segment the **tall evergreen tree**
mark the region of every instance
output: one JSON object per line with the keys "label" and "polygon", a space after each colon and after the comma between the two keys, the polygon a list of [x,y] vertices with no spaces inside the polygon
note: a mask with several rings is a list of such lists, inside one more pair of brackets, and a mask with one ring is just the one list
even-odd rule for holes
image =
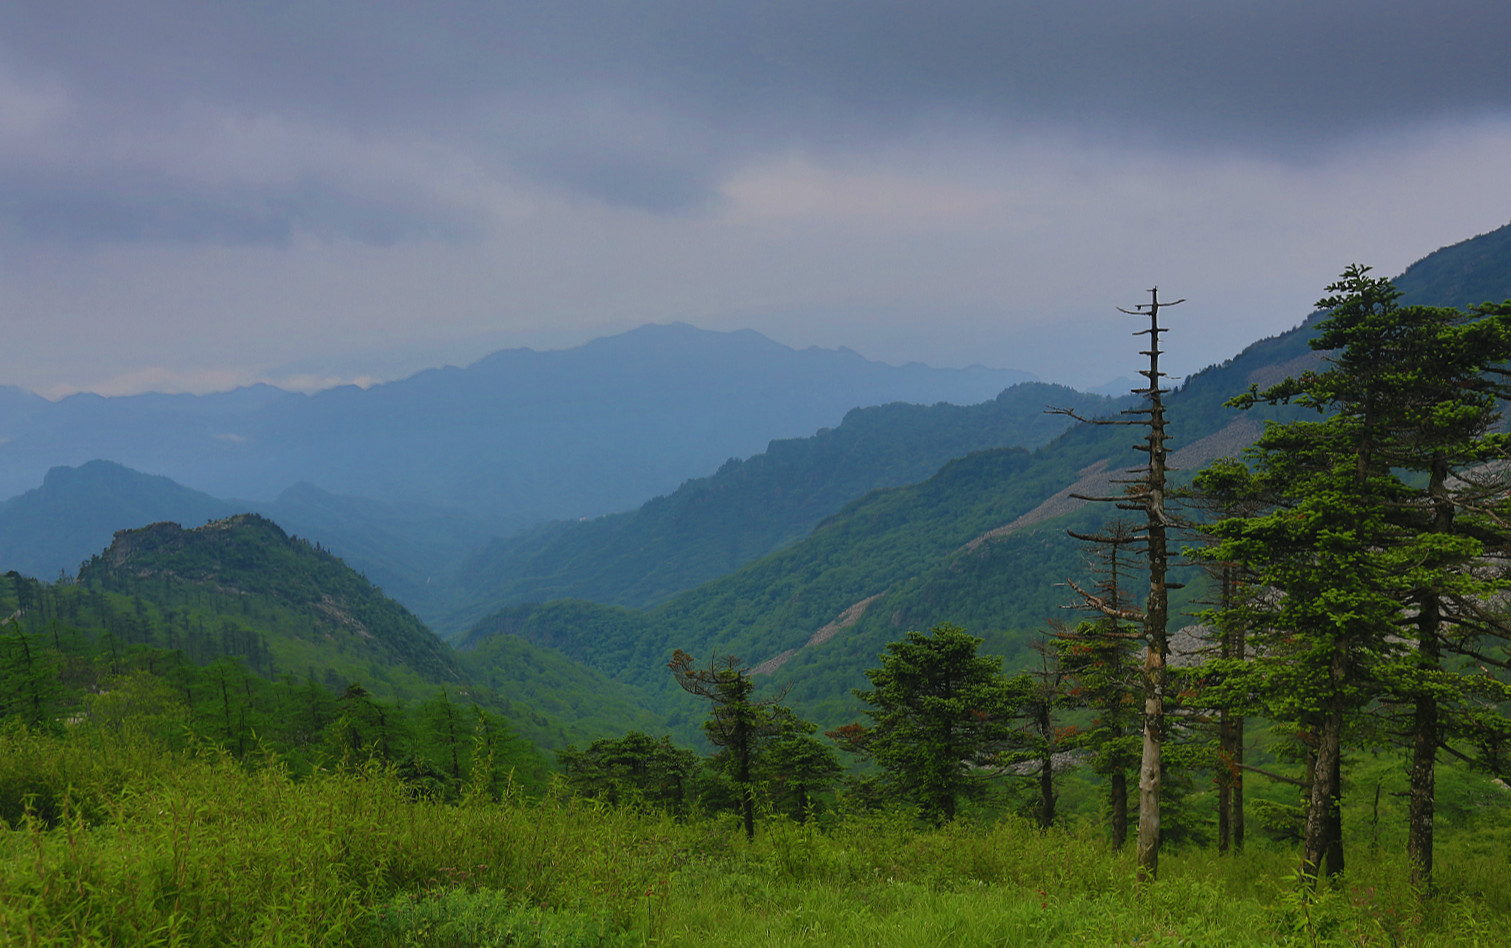
{"label": "tall evergreen tree", "polygon": [[818,795],[830,789],[839,778],[841,769],[833,749],[812,736],[817,729],[815,725],[796,716],[785,708],[780,708],[777,714],[778,734],[766,745],[760,759],[757,772],[765,793],[774,811],[785,814],[802,823],[816,808]]}
{"label": "tall evergreen tree", "polygon": [[871,706],[872,726],[863,733],[852,731],[851,746],[862,746],[880,765],[887,783],[900,798],[914,805],[925,820],[938,825],[955,819],[960,801],[979,797],[984,789],[984,779],[997,773],[1002,752],[1017,734],[1016,716],[1034,688],[1026,674],[1010,680],[1003,676],[1000,657],[976,655],[981,640],[954,625],[941,624],[926,634],[914,631],[887,646],[881,657],[881,665],[865,672],[873,687],[854,692]]}
{"label": "tall evergreen tree", "polygon": [[1507,638],[1507,623],[1486,606],[1503,584],[1488,575],[1491,556],[1504,560],[1511,551],[1511,535],[1494,508],[1505,506],[1505,475],[1487,463],[1506,458],[1511,443],[1505,434],[1493,431],[1500,417],[1496,401],[1511,395],[1503,365],[1511,356],[1511,305],[1483,307],[1467,316],[1449,308],[1403,307],[1390,312],[1398,341],[1392,376],[1398,396],[1390,408],[1390,440],[1379,449],[1389,465],[1408,478],[1414,490],[1396,515],[1423,554],[1407,597],[1406,636],[1415,647],[1392,684],[1393,697],[1410,708],[1408,853],[1415,883],[1426,891],[1432,884],[1436,757],[1445,740],[1466,730],[1464,714],[1473,704],[1478,682],[1450,672],[1443,662],[1445,653],[1480,652],[1476,645],[1488,635]]}
{"label": "tall evergreen tree", "polygon": [[1130,611],[1128,587],[1134,548],[1141,541],[1137,530],[1124,520],[1115,520],[1096,534],[1072,536],[1092,544],[1091,571],[1096,577],[1095,595],[1105,608],[1097,618],[1057,632],[1052,642],[1068,683],[1068,702],[1092,713],[1090,723],[1076,730],[1069,743],[1090,753],[1091,769],[1108,780],[1109,827],[1114,847],[1122,849],[1128,836],[1128,774],[1137,772],[1140,761],[1140,674],[1134,646],[1144,638],[1141,631],[1118,617]]}
{"label": "tall evergreen tree", "polygon": [[[1311,750],[1311,777],[1302,850],[1304,871],[1330,876],[1344,867],[1339,806],[1343,733],[1348,720],[1379,698],[1406,698],[1414,704],[1410,856],[1423,883],[1430,874],[1432,765],[1442,738],[1438,714],[1448,680],[1439,658],[1450,627],[1465,637],[1487,627],[1467,625],[1462,618],[1487,615],[1482,605],[1499,584],[1473,569],[1488,553],[1487,539],[1504,546],[1504,533],[1456,526],[1452,474],[1505,452],[1504,439],[1489,435],[1499,386],[1486,377],[1511,355],[1511,323],[1497,312],[1466,319],[1453,310],[1398,306],[1394,286],[1353,265],[1317,304],[1328,311],[1311,346],[1329,354],[1327,367],[1234,400],[1241,407],[1290,401],[1325,413],[1323,420],[1271,425],[1251,450],[1256,483],[1273,506],[1262,515],[1228,518],[1210,529],[1222,540],[1212,558],[1242,563],[1269,593],[1237,606],[1238,620],[1253,629],[1262,654],[1247,669],[1231,668],[1240,687],[1259,697],[1266,714],[1299,724]],[[1426,488],[1413,485],[1412,472],[1422,473]]]}
{"label": "tall evergreen tree", "polygon": [[756,768],[762,745],[779,735],[782,729],[776,711],[779,699],[755,700],[753,696],[755,685],[748,671],[734,655],[712,661],[707,669],[694,669],[692,656],[678,648],[668,666],[680,686],[690,693],[709,700],[713,706],[703,728],[711,743],[720,748],[723,768],[734,782],[740,795],[742,819],[747,838],[753,840],[755,832]]}
{"label": "tall evergreen tree", "polygon": [[[1241,709],[1231,700],[1211,700],[1221,689],[1203,688],[1197,700],[1208,707],[1216,719],[1215,765],[1218,794],[1218,852],[1243,850],[1245,834],[1244,790],[1245,722]],[[1208,603],[1214,608],[1209,642],[1219,663],[1242,663],[1247,659],[1248,633],[1238,606],[1254,589],[1253,578],[1240,562],[1199,557],[1210,581],[1216,586],[1217,599]],[[1182,494],[1186,506],[1201,513],[1201,523],[1256,514],[1265,509],[1265,501],[1257,492],[1248,468],[1232,458],[1222,458],[1209,465]],[[1203,668],[1198,678],[1206,681],[1210,671]]]}

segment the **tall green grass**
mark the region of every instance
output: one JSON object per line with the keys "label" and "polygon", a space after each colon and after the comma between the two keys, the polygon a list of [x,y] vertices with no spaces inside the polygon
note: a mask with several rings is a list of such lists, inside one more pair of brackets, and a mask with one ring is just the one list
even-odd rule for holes
{"label": "tall green grass", "polygon": [[1511,915],[1511,858],[1504,849],[1470,850],[1442,860],[1442,894],[1424,902],[1405,886],[1405,865],[1388,858],[1357,858],[1343,884],[1311,897],[1295,884],[1289,852],[1261,851],[1221,859],[1204,852],[1170,853],[1158,884],[1139,885],[1128,858],[1110,852],[1094,830],[1044,832],[1014,819],[924,831],[903,815],[846,815],[822,828],[769,818],[751,845],[729,819],[674,821],[657,814],[605,808],[555,792],[531,800],[507,787],[499,800],[486,793],[484,779],[456,806],[425,800],[383,766],[355,765],[295,779],[274,760],[252,767],[210,749],[171,751],[141,735],[49,734],[16,728],[0,734],[0,796],[8,826],[0,837],[0,945],[640,946],[1300,945],[1461,946],[1502,944]]}

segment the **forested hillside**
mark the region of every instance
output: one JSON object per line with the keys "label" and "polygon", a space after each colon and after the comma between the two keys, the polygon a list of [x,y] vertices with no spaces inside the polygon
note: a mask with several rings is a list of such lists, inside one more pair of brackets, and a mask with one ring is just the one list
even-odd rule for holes
{"label": "forested hillside", "polygon": [[455,685],[461,677],[445,646],[411,613],[383,595],[334,556],[311,543],[290,538],[275,523],[255,515],[240,515],[187,530],[174,523],[161,523],[118,533],[110,547],[79,568],[78,584],[142,598],[155,590],[163,600],[182,597],[186,608],[164,624],[169,647],[194,641],[189,612],[198,598],[219,614],[240,610],[251,617],[255,602],[271,611],[260,618],[278,632],[280,656],[268,649],[268,677],[275,677],[277,666],[307,673],[307,654],[332,652],[333,670],[353,680],[389,678],[395,668],[424,682]]}
{"label": "forested hillside", "polygon": [[1044,412],[1047,406],[1069,407],[1083,413],[1104,412],[1113,401],[1059,386],[1025,383],[1006,389],[993,400],[970,406],[893,404],[851,410],[836,429],[822,429],[811,437],[770,442],[765,452],[743,460],[731,457],[715,474],[687,482],[675,492],[648,502],[636,511],[579,522],[559,523],[510,539],[497,541],[458,573],[475,619],[492,607],[559,598],[579,598],[612,605],[647,607],[722,575],[806,535],[820,521],[873,489],[908,485],[927,479],[949,460],[989,447],[1039,447],[1066,428],[1070,419]]}
{"label": "forested hillside", "polygon": [[[1104,493],[1113,477],[1137,461],[1128,433],[1116,428],[1076,427],[1034,452],[1013,448],[978,452],[948,463],[934,476],[916,485],[873,492],[820,523],[809,538],[644,612],[564,602],[514,607],[482,621],[460,643],[465,647],[499,633],[520,635],[561,650],[612,676],[660,690],[669,698],[661,657],[678,647],[697,653],[733,653],[789,683],[805,712],[829,722],[854,710],[850,694],[867,664],[898,632],[953,620],[984,636],[990,650],[1027,662],[1032,635],[1052,621],[1074,618],[1062,608],[1071,601],[1063,582],[1082,574],[1084,551],[1064,534],[1068,525],[1087,530],[1108,514],[1067,495]],[[1169,401],[1179,467],[1189,472],[1213,457],[1236,452],[1257,434],[1259,422],[1212,405],[1214,393],[1243,391],[1250,379],[1273,371],[1272,345],[1264,344],[1198,376]]]}
{"label": "forested hillside", "polygon": [[[136,669],[199,682],[212,666],[242,684],[226,700],[247,701],[247,723],[235,725],[238,741],[276,732],[280,694],[306,688],[333,699],[351,687],[401,710],[446,694],[464,708],[473,704],[508,721],[530,739],[555,748],[626,724],[654,729],[659,723],[622,685],[616,685],[550,651],[521,642],[510,649],[511,658],[479,673],[409,612],[317,544],[287,535],[274,523],[255,515],[239,515],[187,530],[169,521],[119,533],[110,547],[83,565],[76,582],[43,583],[11,571],[7,587],[17,614],[12,636],[5,643],[7,671],[40,683],[63,676],[46,687],[51,700],[75,708],[101,680]],[[214,690],[184,685],[184,694],[208,700]]]}
{"label": "forested hillside", "polygon": [[[45,584],[11,573],[0,579],[0,605],[12,616],[0,626],[0,719],[54,732],[61,721],[125,741],[128,734],[160,741],[172,747],[214,746],[247,763],[275,754],[297,774],[371,756],[405,766],[410,777],[441,793],[458,794],[463,766],[482,746],[499,761],[501,781],[512,768],[520,782],[536,787],[545,777],[545,759],[513,726],[493,696],[458,679],[453,663],[442,653],[421,661],[442,681],[381,659],[396,624],[346,596],[323,596],[327,614],[316,618],[287,596],[288,587],[259,591],[218,582],[141,576],[133,583]],[[24,800],[0,793],[4,820],[17,820]],[[372,627],[339,612],[344,605],[357,608]],[[252,571],[243,562],[235,579],[249,579]],[[240,546],[256,547],[256,536]]]}
{"label": "forested hillside", "polygon": [[[662,667],[674,647],[700,654],[731,653],[791,688],[803,713],[830,724],[856,711],[851,691],[881,648],[903,631],[956,621],[985,638],[987,647],[1021,667],[1033,659],[1029,647],[1053,621],[1075,621],[1077,614],[1064,608],[1077,600],[1062,583],[1084,575],[1086,550],[1065,532],[1092,529],[1116,512],[1071,497],[1109,493],[1115,477],[1141,460],[1126,429],[1075,427],[1032,453],[1016,448],[981,452],[952,462],[922,484],[872,493],[825,520],[804,540],[643,612],[564,601],[515,606],[483,619],[458,641],[466,649],[502,633],[550,645],[614,678],[658,691],[674,715],[676,697]],[[1255,343],[1229,361],[1191,376],[1168,399],[1173,467],[1179,482],[1216,458],[1236,455],[1257,437],[1265,419],[1296,418],[1303,409],[1281,405],[1238,412],[1223,403],[1255,385],[1265,387],[1320,363],[1307,343],[1316,329],[1311,318],[1291,332]],[[1398,279],[1403,302],[1424,302],[1433,291],[1454,294],[1431,302],[1461,306],[1484,302],[1465,293],[1511,292],[1510,226],[1441,251],[1416,264]],[[1200,597],[1198,574],[1188,567],[1184,601]],[[1471,273],[1445,289],[1437,273]]]}

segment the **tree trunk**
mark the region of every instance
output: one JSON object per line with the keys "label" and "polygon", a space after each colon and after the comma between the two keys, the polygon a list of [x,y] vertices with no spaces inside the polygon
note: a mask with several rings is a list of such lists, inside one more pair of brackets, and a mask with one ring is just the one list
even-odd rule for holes
{"label": "tree trunk", "polygon": [[746,728],[742,724],[737,727],[737,742],[733,749],[737,756],[737,775],[742,804],[742,815],[744,828],[748,841],[753,841],[755,836],[754,811],[754,789],[752,785],[752,761],[753,751],[751,738]]}
{"label": "tree trunk", "polygon": [[1341,807],[1341,765],[1342,759],[1341,736],[1341,713],[1339,729],[1340,734],[1338,751],[1331,756],[1331,774],[1329,780],[1332,789],[1327,812],[1327,842],[1324,858],[1324,875],[1329,878],[1341,875],[1345,869]]}
{"label": "tree trunk", "polygon": [[1315,760],[1307,805],[1302,847],[1302,870],[1315,885],[1318,876],[1334,874],[1342,868],[1341,860],[1334,859],[1336,849],[1341,850],[1341,840],[1336,832],[1335,820],[1340,790],[1336,780],[1341,771],[1341,743],[1343,716],[1340,699],[1333,698],[1316,731]]}
{"label": "tree trunk", "polygon": [[[1438,702],[1431,693],[1424,690],[1417,695],[1414,708],[1412,761],[1409,770],[1408,836],[1407,845],[1413,885],[1425,894],[1432,891],[1435,806],[1435,765],[1440,729]],[[1429,672],[1440,668],[1440,636],[1442,621],[1442,603],[1437,595],[1428,593],[1420,604],[1418,612],[1418,655],[1421,669]],[[1434,506],[1433,533],[1453,532],[1453,505],[1447,490],[1448,465],[1441,453],[1436,453],[1430,466],[1428,491]]]}
{"label": "tree trunk", "polygon": [[[1412,883],[1420,891],[1430,893],[1432,886],[1435,806],[1435,763],[1439,737],[1439,710],[1437,700],[1425,691],[1416,698],[1413,717],[1412,738],[1412,758],[1409,770],[1408,834],[1407,847]],[[1440,659],[1438,633],[1440,620],[1440,602],[1434,595],[1424,599],[1418,618],[1420,632],[1419,653],[1424,669],[1437,668]]]}
{"label": "tree trunk", "polygon": [[1233,766],[1228,753],[1229,746],[1228,725],[1225,712],[1220,712],[1219,725],[1219,750],[1216,781],[1218,794],[1217,813],[1218,853],[1225,854],[1230,850],[1232,833],[1231,819],[1232,797],[1232,778]]}
{"label": "tree trunk", "polygon": [[1428,695],[1417,699],[1414,717],[1413,756],[1410,770],[1408,851],[1412,885],[1427,893],[1432,887],[1434,828],[1435,759],[1438,740],[1438,703]]}
{"label": "tree trunk", "polygon": [[[1139,876],[1149,880],[1157,878],[1161,828],[1160,804],[1167,650],[1168,592],[1166,583],[1167,555],[1164,503],[1165,460],[1163,414],[1157,390],[1153,398],[1150,446],[1150,465],[1147,506],[1149,519],[1148,544],[1150,591],[1145,614],[1146,655],[1143,670],[1143,685],[1145,701],[1139,787],[1139,822],[1136,860]],[[1157,361],[1151,357],[1152,367],[1157,368]]]}
{"label": "tree trunk", "polygon": [[1160,837],[1160,802],[1162,755],[1163,695],[1165,679],[1164,657],[1159,650],[1149,648],[1144,667],[1145,709],[1139,784],[1139,817],[1136,852],[1137,873],[1141,880],[1151,881],[1157,878]]}
{"label": "tree trunk", "polygon": [[1126,845],[1128,833],[1128,798],[1127,775],[1119,768],[1110,775],[1110,787],[1111,825],[1114,847],[1120,850]]}
{"label": "tree trunk", "polygon": [[[1229,753],[1232,766],[1231,787],[1231,808],[1232,844],[1234,852],[1243,852],[1245,829],[1244,808],[1244,743],[1245,721],[1241,715],[1233,715],[1229,720],[1229,735],[1231,742]],[[1231,657],[1241,661],[1246,659],[1246,628],[1239,627],[1231,630]]]}
{"label": "tree trunk", "polygon": [[1160,351],[1157,289],[1151,292],[1149,337],[1149,415],[1148,461],[1144,503],[1148,524],[1148,559],[1150,588],[1145,613],[1145,638],[1147,650],[1144,670],[1145,709],[1139,787],[1139,826],[1136,859],[1139,877],[1153,881],[1157,876],[1161,831],[1160,804],[1166,677],[1168,605],[1167,572],[1168,562],[1165,501],[1167,449],[1159,361]]}
{"label": "tree trunk", "polygon": [[1232,845],[1234,852],[1243,852],[1245,831],[1244,806],[1244,719],[1240,716],[1234,719],[1232,726],[1232,735],[1234,742],[1232,753],[1233,767],[1231,796],[1232,818]]}
{"label": "tree trunk", "polygon": [[[1219,709],[1218,834],[1219,853],[1242,851],[1244,830],[1243,805],[1243,718],[1228,708]],[[1220,633],[1220,658],[1227,660],[1244,660],[1246,651],[1245,630],[1231,618],[1225,618]],[[1239,579],[1237,565],[1225,563],[1221,569],[1221,607],[1225,615],[1237,606]]]}
{"label": "tree trunk", "polygon": [[1052,768],[1052,759],[1046,758],[1041,761],[1040,779],[1040,810],[1039,821],[1042,827],[1047,829],[1052,825],[1056,815],[1056,803],[1053,785]]}
{"label": "tree trunk", "polygon": [[1037,723],[1044,749],[1040,762],[1039,785],[1040,796],[1039,819],[1041,827],[1046,828],[1051,826],[1055,818],[1056,803],[1053,781],[1053,769],[1052,742],[1053,734],[1049,702],[1047,698],[1037,709]]}

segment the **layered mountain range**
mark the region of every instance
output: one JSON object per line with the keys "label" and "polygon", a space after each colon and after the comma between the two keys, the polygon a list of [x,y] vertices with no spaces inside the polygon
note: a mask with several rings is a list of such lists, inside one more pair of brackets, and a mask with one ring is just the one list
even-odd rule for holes
{"label": "layered mountain range", "polygon": [[313,484],[326,491],[388,503],[455,509],[501,532],[553,519],[592,516],[629,509],[733,458],[760,452],[771,439],[804,436],[839,421],[852,407],[898,402],[975,404],[1032,375],[988,368],[949,369],[881,364],[844,349],[790,349],[751,331],[720,333],[676,324],[650,326],[561,351],[503,350],[464,368],[443,367],[364,390],[350,385],[305,396],[261,385],[213,395],[72,396],[54,403],[15,389],[0,390],[0,497],[35,487],[49,468],[104,458],[221,497],[267,502],[297,482]]}
{"label": "layered mountain range", "polygon": [[[790,698],[810,717],[836,724],[854,712],[851,693],[883,647],[904,631],[948,620],[964,625],[1018,667],[1032,662],[1035,634],[1057,619],[1072,619],[1063,582],[1085,574],[1083,552],[1065,531],[1094,529],[1115,512],[1076,498],[1115,489],[1114,479],[1141,460],[1126,429],[1070,425],[1045,407],[1071,408],[1081,415],[1117,413],[1120,403],[1040,384],[999,385],[979,373],[952,376],[956,383],[994,386],[943,405],[937,389],[919,406],[891,393],[829,409],[848,396],[822,384],[809,393],[800,372],[751,393],[788,405],[785,424],[797,425],[799,403],[820,406],[801,430],[771,423],[743,441],[678,401],[705,366],[674,367],[675,341],[703,336],[684,327],[664,327],[644,335],[646,374],[681,377],[665,394],[615,392],[583,381],[570,399],[550,400],[551,372],[520,369],[522,355],[500,354],[489,367],[538,392],[526,420],[470,402],[445,409],[446,433],[431,431],[437,389],[468,399],[455,370],[439,370],[377,392],[384,423],[346,429],[343,413],[374,392],[340,391],[324,399],[248,389],[225,398],[288,439],[274,460],[252,461],[233,495],[258,496],[249,485],[288,479],[263,502],[226,500],[131,470],[145,453],[53,469],[38,486],[0,506],[0,568],[55,577],[62,557],[99,553],[113,531],[168,519],[188,525],[252,509],[358,567],[463,650],[459,673],[500,691],[529,696],[537,708],[577,680],[626,698],[647,719],[688,733],[700,710],[680,698],[664,667],[671,649],[735,656],[792,689]],[[1216,457],[1236,454],[1257,435],[1266,414],[1225,408],[1228,397],[1315,365],[1308,320],[1290,332],[1255,343],[1229,361],[1189,377],[1168,399],[1175,467],[1189,474]],[[1406,303],[1460,306],[1511,297],[1510,226],[1431,254],[1397,278]],[[201,472],[221,471],[271,437],[198,403],[144,396],[141,405],[192,405],[199,440],[173,435]],[[520,533],[497,498],[531,495],[530,479],[572,481],[582,506],[554,510],[581,514]],[[506,469],[497,460],[521,431],[559,426],[583,405],[593,420],[577,429],[584,442],[536,440],[536,471],[516,457]],[[667,451],[684,473],[613,460],[632,430],[645,443],[700,442]],[[17,478],[25,448],[48,442],[6,405],[0,423],[20,424],[0,463]],[[319,442],[324,457],[350,455],[312,475],[294,463]],[[438,494],[405,493],[426,472],[449,472]],[[453,500],[474,495],[494,497],[461,514]],[[713,334],[721,346],[752,343],[744,334]],[[487,441],[455,450],[448,438]],[[740,410],[726,405],[725,423],[737,424]],[[582,715],[570,701],[550,713]],[[1128,372],[1140,367],[1130,344]],[[554,508],[539,501],[534,518]]]}

